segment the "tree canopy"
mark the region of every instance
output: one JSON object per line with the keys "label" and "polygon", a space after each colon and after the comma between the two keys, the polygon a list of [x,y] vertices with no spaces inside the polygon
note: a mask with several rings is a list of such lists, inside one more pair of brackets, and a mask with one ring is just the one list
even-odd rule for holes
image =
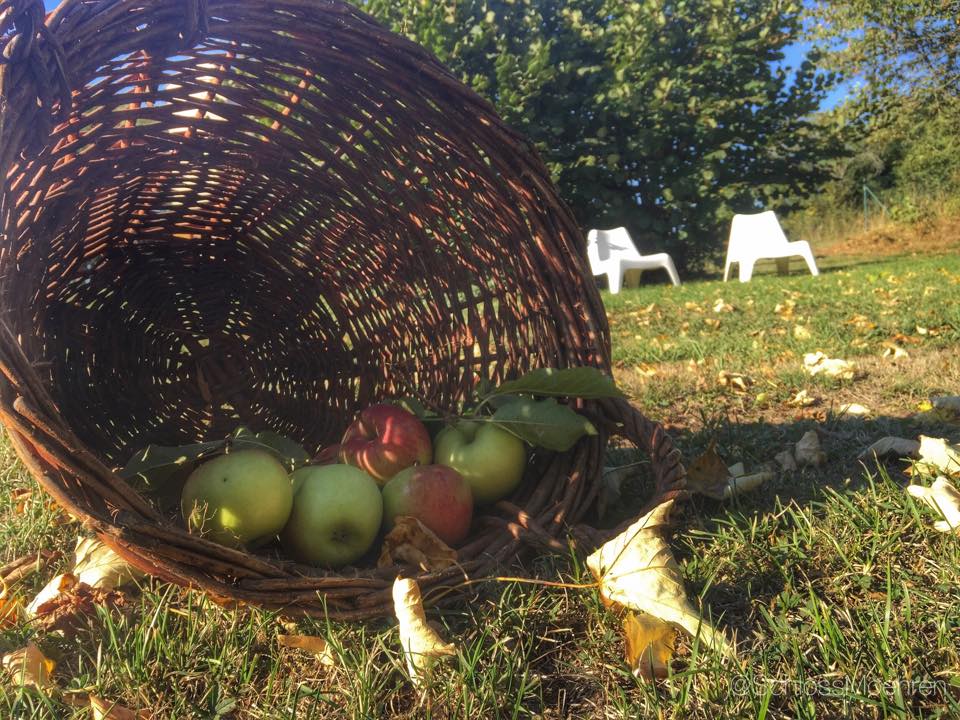
{"label": "tree canopy", "polygon": [[811,118],[835,77],[818,69],[815,50],[796,68],[785,68],[783,49],[801,36],[803,17],[802,3],[762,0],[355,0],[360,6],[397,31],[428,47],[456,74],[495,104],[502,117],[534,141],[582,227],[627,226],[643,250],[669,250],[680,266],[695,267],[719,253],[731,214],[763,207],[785,211],[816,190],[828,175],[828,161],[839,152],[834,136]]}

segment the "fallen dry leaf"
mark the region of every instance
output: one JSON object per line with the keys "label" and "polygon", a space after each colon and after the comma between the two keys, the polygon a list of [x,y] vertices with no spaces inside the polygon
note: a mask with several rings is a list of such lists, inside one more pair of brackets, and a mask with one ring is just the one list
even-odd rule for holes
{"label": "fallen dry leaf", "polygon": [[321,664],[328,667],[335,667],[337,663],[332,649],[324,637],[296,634],[281,634],[277,636],[278,644],[282,647],[297,649],[311,653],[317,656]]}
{"label": "fallen dry leaf", "polygon": [[124,706],[114,702],[107,701],[95,695],[89,695],[89,702],[92,712],[93,720],[150,720],[151,716],[148,711],[144,710],[135,712]]}
{"label": "fallen dry leaf", "polygon": [[420,687],[425,680],[434,661],[443,656],[456,654],[455,646],[443,642],[434,630],[427,624],[418,583],[411,579],[403,579],[398,577],[393,584],[394,611],[399,623],[399,633],[402,648],[411,680],[415,686]]}
{"label": "fallen dry leaf", "polygon": [[673,627],[649,614],[628,612],[625,616],[623,622],[626,662],[635,676],[648,680],[666,677],[668,673],[668,663],[673,653],[676,634]]}
{"label": "fallen dry leaf", "polygon": [[6,582],[0,577],[0,629],[5,629],[13,627],[19,623],[21,614],[23,610],[21,598],[12,595]]}
{"label": "fallen dry leaf", "polygon": [[806,326],[800,325],[794,325],[793,330],[793,335],[795,339],[803,341],[808,340],[812,337],[812,333],[810,331]]}
{"label": "fallen dry leaf", "polygon": [[13,491],[10,496],[10,499],[15,502],[14,511],[15,514],[21,514],[25,511],[27,503],[31,498],[33,494],[33,490],[30,488],[18,488]]}
{"label": "fallen dry leaf", "polygon": [[783,319],[791,319],[796,305],[794,300],[789,299],[782,303],[777,303],[774,308],[774,313],[778,315]]}
{"label": "fallen dry leaf", "polygon": [[55,667],[56,663],[44,655],[35,644],[31,642],[24,647],[2,655],[2,664],[10,673],[15,684],[24,687],[31,686],[43,691],[48,691],[56,688],[50,676]]}
{"label": "fallen dry leaf", "polygon": [[713,306],[713,313],[726,313],[733,312],[735,308],[731,305],[723,300],[722,298],[718,298],[715,302]]}
{"label": "fallen dry leaf", "polygon": [[727,467],[728,473],[731,477],[737,477],[741,476],[746,475],[746,471],[745,466],[743,462],[738,462]]}
{"label": "fallen dry leaf", "polygon": [[810,430],[805,433],[800,440],[795,444],[794,455],[796,461],[799,466],[809,466],[818,467],[824,464],[827,458],[826,454],[822,449],[818,434],[815,430]]}
{"label": "fallen dry leaf", "polygon": [[73,633],[87,622],[87,618],[96,614],[96,608],[100,606],[112,609],[122,608],[125,604],[125,596],[119,591],[91,587],[83,583],[77,583],[51,599],[37,606],[35,610],[35,624],[47,632],[58,631]]}
{"label": "fallen dry leaf", "polygon": [[728,499],[741,494],[755,489],[759,487],[764,483],[771,480],[775,477],[773,472],[766,471],[733,477],[729,479],[727,485],[724,489],[722,499]]}
{"label": "fallen dry leaf", "polygon": [[76,576],[78,581],[94,588],[110,590],[146,576],[143,572],[128,563],[97,538],[78,538],[75,550],[75,561],[72,573]]}
{"label": "fallen dry leaf", "polygon": [[801,389],[788,401],[788,405],[799,407],[805,407],[813,405],[819,400],[809,395],[806,389]]}
{"label": "fallen dry leaf", "polygon": [[717,499],[721,499],[725,488],[727,487],[730,474],[726,463],[716,451],[716,439],[710,441],[710,443],[705,451],[690,463],[687,470],[687,487],[690,491],[695,492]]}
{"label": "fallen dry leaf", "polygon": [[792,450],[788,448],[774,456],[775,461],[779,464],[784,472],[792,472],[797,470],[798,466]]}
{"label": "fallen dry leaf", "polygon": [[55,599],[75,586],[78,582],[76,577],[71,573],[66,573],[56,576],[43,588],[39,592],[26,608],[26,615],[33,618],[37,613],[39,607]]}
{"label": "fallen dry leaf", "polygon": [[863,417],[871,415],[871,410],[865,406],[857,403],[843,403],[838,410],[838,415],[842,415]]}
{"label": "fallen dry leaf", "polygon": [[721,370],[718,374],[718,384],[722,387],[730,389],[736,392],[746,393],[753,382],[751,378],[742,374]]}
{"label": "fallen dry leaf", "polygon": [[394,526],[384,538],[382,550],[377,564],[379,568],[397,565],[411,565],[427,572],[442,570],[456,564],[458,553],[447,545],[419,520],[411,516],[397,516]]}
{"label": "fallen dry leaf", "polygon": [[891,360],[904,359],[909,358],[909,354],[906,350],[899,346],[894,344],[889,344],[884,349],[882,353],[882,357]]}
{"label": "fallen dry leaf", "polygon": [[812,376],[824,374],[830,377],[853,380],[857,373],[857,367],[855,363],[841,359],[832,359],[820,351],[813,353],[808,353],[804,356],[803,365],[806,372]]}
{"label": "fallen dry leaf", "polygon": [[938,477],[931,487],[928,487],[912,484],[907,487],[908,494],[921,500],[941,514],[946,519],[934,522],[934,528],[940,532],[960,534],[960,491],[944,477]]}
{"label": "fallen dry leaf", "polygon": [[893,456],[899,458],[916,457],[920,448],[920,442],[906,438],[891,436],[887,436],[878,440],[860,453],[859,460],[869,460],[873,458],[883,458]]}
{"label": "fallen dry leaf", "polygon": [[919,463],[933,467],[936,471],[950,475],[960,473],[960,447],[952,445],[942,438],[934,438],[920,435]]}
{"label": "fallen dry leaf", "polygon": [[640,376],[649,378],[655,376],[658,372],[657,367],[646,363],[640,363],[634,367],[634,372]]}
{"label": "fallen dry leaf", "polygon": [[681,579],[679,567],[662,535],[673,505],[673,499],[657,506],[630,526],[627,530],[604,544],[587,558],[586,564],[598,582],[601,597],[606,603],[647,613],[663,621],[682,628],[695,637],[701,635],[706,645],[717,649],[732,657],[736,652],[722,632],[715,629],[699,613],[688,600]]}

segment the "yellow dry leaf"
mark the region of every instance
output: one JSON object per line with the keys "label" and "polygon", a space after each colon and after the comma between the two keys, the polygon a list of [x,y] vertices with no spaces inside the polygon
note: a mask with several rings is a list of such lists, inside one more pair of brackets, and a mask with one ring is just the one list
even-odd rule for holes
{"label": "yellow dry leaf", "polygon": [[951,475],[960,473],[960,446],[955,446],[948,443],[942,438],[934,438],[920,435],[919,463],[933,467],[940,473]]}
{"label": "yellow dry leaf", "polygon": [[854,379],[857,372],[857,367],[855,363],[846,360],[829,358],[822,352],[819,351],[815,353],[808,353],[804,356],[803,365],[806,372],[812,376],[822,374],[841,379]]}
{"label": "yellow dry leaf", "polygon": [[727,468],[730,477],[738,477],[746,475],[746,471],[745,466],[743,462],[737,462]]}
{"label": "yellow dry leaf", "polygon": [[723,491],[722,499],[727,499],[755,489],[759,487],[764,483],[774,478],[774,473],[767,471],[763,471],[747,475],[740,475],[729,479],[726,486]]}
{"label": "yellow dry leaf", "polygon": [[665,622],[684,629],[693,636],[702,636],[706,645],[720,650],[731,657],[735,655],[735,650],[722,633],[711,626],[689,602],[681,580],[679,567],[662,535],[674,500],[670,500],[657,506],[634,523],[625,531],[600,547],[586,559],[587,566],[598,582],[601,598],[607,603],[647,613]]}
{"label": "yellow dry leaf", "polygon": [[938,477],[930,488],[912,484],[907,487],[908,494],[921,500],[941,514],[946,519],[934,522],[934,528],[940,532],[960,534],[960,491],[944,477]]}
{"label": "yellow dry leaf", "polygon": [[795,301],[789,299],[782,303],[777,303],[774,308],[774,312],[783,319],[791,319],[796,305]]}
{"label": "yellow dry leaf", "polygon": [[25,510],[28,502],[33,494],[33,490],[29,488],[20,488],[13,491],[10,497],[15,502],[14,511],[15,514],[22,514]]}
{"label": "yellow dry leaf", "polygon": [[722,298],[718,298],[715,302],[713,306],[713,313],[726,313],[733,312],[735,308],[731,305],[723,300]]}
{"label": "yellow dry leaf", "polygon": [[643,377],[651,377],[656,375],[658,371],[656,367],[652,365],[645,363],[641,363],[636,365],[634,369],[635,372]]}
{"label": "yellow dry leaf", "polygon": [[813,405],[817,403],[817,399],[809,395],[806,389],[801,389],[788,401],[788,405],[799,407],[805,407]]}
{"label": "yellow dry leaf", "polygon": [[882,353],[882,357],[891,360],[893,360],[909,358],[909,353],[901,347],[895,344],[887,344]]}
{"label": "yellow dry leaf", "polygon": [[443,642],[434,630],[427,623],[424,612],[420,590],[416,581],[397,577],[393,586],[394,611],[399,623],[399,636],[408,671],[413,684],[418,687],[422,685],[426,678],[434,661],[443,656],[456,654],[455,646]]}
{"label": "yellow dry leaf", "polygon": [[150,720],[151,716],[149,712],[145,710],[141,710],[136,712],[122,705],[113,702],[107,701],[95,695],[89,695],[89,701],[92,712],[93,720]]}
{"label": "yellow dry leaf", "polygon": [[277,636],[278,644],[283,647],[298,649],[311,653],[317,656],[321,664],[328,667],[335,667],[337,663],[332,649],[324,637],[296,634],[281,634]]}
{"label": "yellow dry leaf", "polygon": [[647,680],[666,677],[668,673],[668,665],[674,649],[675,631],[670,625],[648,614],[628,612],[624,618],[623,624],[626,660],[634,675]]}
{"label": "yellow dry leaf", "polygon": [[915,457],[919,451],[920,443],[910,439],[892,436],[886,436],[876,441],[859,454],[858,460],[870,460],[874,458],[881,458],[893,456],[900,458]]}
{"label": "yellow dry leaf", "polygon": [[128,563],[109,547],[96,538],[78,538],[75,550],[75,561],[73,573],[79,581],[97,589],[109,590],[144,577],[144,573]]}
{"label": "yellow dry leaf", "polygon": [[808,340],[812,337],[812,333],[810,331],[806,326],[802,325],[794,325],[793,330],[793,334],[794,338],[801,341]]}
{"label": "yellow dry leaf", "polygon": [[22,648],[2,655],[2,664],[10,673],[15,684],[22,687],[31,686],[43,691],[49,691],[55,687],[50,675],[55,667],[56,663],[44,655],[34,643],[30,643]]}
{"label": "yellow dry leaf", "polygon": [[65,573],[54,577],[36,596],[26,608],[26,616],[31,617],[36,616],[38,609],[43,605],[55,599],[77,585],[78,581],[75,575],[71,573]]}
{"label": "yellow dry leaf", "polygon": [[715,499],[721,499],[730,477],[730,473],[726,463],[716,451],[716,441],[714,438],[710,443],[705,451],[690,463],[687,469],[687,487],[690,491],[699,493]]}
{"label": "yellow dry leaf", "polygon": [[749,387],[753,384],[752,378],[739,373],[734,373],[723,370],[718,373],[718,384],[722,387],[731,389],[737,392],[747,392]]}
{"label": "yellow dry leaf", "polygon": [[805,433],[800,440],[795,444],[794,455],[796,461],[799,466],[809,466],[818,467],[824,464],[827,458],[826,454],[822,449],[818,434],[815,430],[810,430]]}
{"label": "yellow dry leaf", "polygon": [[840,405],[838,412],[839,415],[843,415],[859,417],[864,417],[872,414],[870,409],[863,405],[856,403],[845,403]]}
{"label": "yellow dry leaf", "polygon": [[0,580],[0,629],[7,629],[15,626],[19,623],[22,610],[22,601],[17,597],[10,594],[9,589],[1,577]]}
{"label": "yellow dry leaf", "polygon": [[377,565],[379,568],[395,565],[410,565],[420,568],[426,572],[438,571],[456,565],[457,553],[438,537],[417,518],[410,516],[397,516],[394,526],[384,538],[382,549]]}
{"label": "yellow dry leaf", "polygon": [[774,459],[780,466],[784,472],[792,472],[797,470],[798,466],[792,450],[788,448],[775,455]]}

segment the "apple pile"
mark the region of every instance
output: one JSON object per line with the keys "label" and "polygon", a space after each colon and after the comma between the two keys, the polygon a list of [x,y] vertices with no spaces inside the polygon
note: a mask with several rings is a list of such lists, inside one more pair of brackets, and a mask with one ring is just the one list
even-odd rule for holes
{"label": "apple pile", "polygon": [[[118,473],[165,507],[178,506],[188,530],[225,546],[254,549],[277,539],[287,555],[303,563],[333,568],[351,564],[366,556],[382,533],[388,533],[402,516],[413,518],[449,547],[460,545],[469,534],[475,506],[490,505],[516,491],[527,467],[527,447],[563,452],[572,448],[581,437],[598,433],[590,421],[571,404],[558,402],[558,398],[602,399],[623,397],[610,378],[595,367],[562,369],[541,368],[495,386],[482,379],[456,415],[433,415],[413,400],[400,401],[407,405],[377,404],[364,409],[347,429],[339,444],[325,449],[312,459],[298,443],[269,430],[254,432],[243,426],[226,438],[173,447],[150,445],[136,453]],[[432,440],[425,423],[440,429]]]}
{"label": "apple pile", "polygon": [[413,516],[447,545],[454,546],[467,539],[475,505],[492,503],[511,493],[521,483],[527,458],[524,442],[506,430],[481,420],[459,420],[438,432],[435,450],[425,425],[416,415],[396,405],[379,404],[366,408],[346,431],[339,445],[322,453],[315,461],[288,474],[280,460],[260,449],[229,451],[199,465],[184,482],[180,507],[188,529],[227,546],[255,548],[277,537],[286,553],[299,562],[332,568],[354,563],[369,551],[382,529],[389,532],[398,516]]}

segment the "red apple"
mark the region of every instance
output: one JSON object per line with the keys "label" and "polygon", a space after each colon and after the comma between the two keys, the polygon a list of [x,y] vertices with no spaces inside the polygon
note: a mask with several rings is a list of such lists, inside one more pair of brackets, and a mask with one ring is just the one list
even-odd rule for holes
{"label": "red apple", "polygon": [[452,546],[464,540],[469,532],[473,509],[473,498],[469,483],[456,470],[442,465],[425,465],[407,468],[392,478],[383,488],[384,522],[387,531],[391,529],[396,517],[406,515],[415,517],[446,543]]}
{"label": "red apple", "polygon": [[432,447],[429,435],[423,423],[413,414],[397,406],[386,404],[378,404],[366,408],[344,434],[340,447],[341,462],[359,467],[373,477],[381,487],[400,471],[416,464],[425,465],[432,461]]}

